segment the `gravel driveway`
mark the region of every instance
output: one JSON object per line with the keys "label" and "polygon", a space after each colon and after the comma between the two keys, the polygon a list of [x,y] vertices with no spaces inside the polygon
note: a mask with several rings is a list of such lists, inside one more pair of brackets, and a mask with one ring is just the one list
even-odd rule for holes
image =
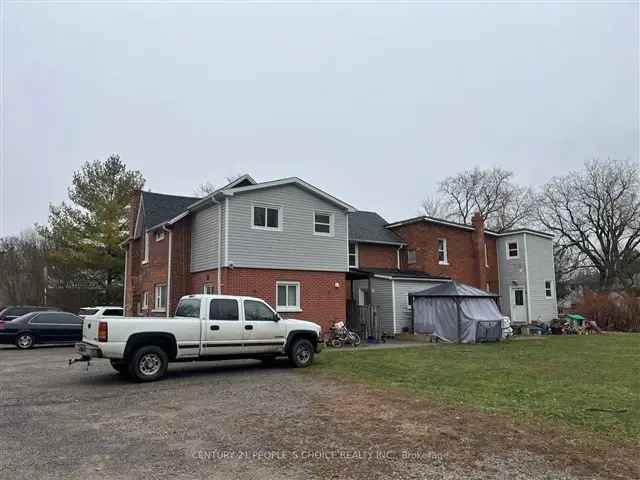
{"label": "gravel driveway", "polygon": [[[95,361],[87,371],[83,363],[68,367],[65,361],[74,355],[72,348],[42,347],[27,352],[0,346],[0,479],[125,479],[132,478],[227,479],[394,478],[510,478],[573,478],[528,452],[478,453],[468,439],[456,437],[452,428],[409,416],[412,405],[385,399],[360,387],[321,378],[308,371],[290,369],[286,362],[271,368],[254,361],[173,364],[166,380],[149,384],[134,384],[115,374],[106,361]],[[440,444],[461,445],[464,459],[433,447],[433,438]]]}

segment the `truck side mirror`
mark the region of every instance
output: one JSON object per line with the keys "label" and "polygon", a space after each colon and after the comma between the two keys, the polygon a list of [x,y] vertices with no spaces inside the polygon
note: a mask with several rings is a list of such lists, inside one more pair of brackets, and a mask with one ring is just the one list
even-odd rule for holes
{"label": "truck side mirror", "polygon": [[276,322],[280,320],[281,320],[281,318],[279,314],[278,313],[274,313],[273,321],[274,320]]}

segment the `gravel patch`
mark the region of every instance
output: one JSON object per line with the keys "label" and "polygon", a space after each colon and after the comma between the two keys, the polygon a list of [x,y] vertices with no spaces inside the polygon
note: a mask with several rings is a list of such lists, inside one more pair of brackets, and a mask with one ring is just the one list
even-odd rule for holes
{"label": "gravel patch", "polygon": [[8,347],[0,349],[0,479],[84,479],[90,476],[108,480],[136,478],[215,479],[322,479],[326,478],[409,479],[578,479],[530,451],[478,449],[474,439],[466,438],[464,424],[451,428],[411,409],[420,407],[350,384],[343,384],[290,368],[286,361],[269,368],[254,360],[241,361],[171,364],[166,380],[149,384],[135,384],[116,374],[106,361],[94,361],[87,370],[81,363],[68,367],[65,361],[75,355],[71,348],[43,347],[25,352]]}

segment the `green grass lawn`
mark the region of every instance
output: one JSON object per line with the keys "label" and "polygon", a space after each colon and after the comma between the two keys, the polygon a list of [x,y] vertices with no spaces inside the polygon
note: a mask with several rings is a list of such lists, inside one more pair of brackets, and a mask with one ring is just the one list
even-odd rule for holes
{"label": "green grass lawn", "polygon": [[553,337],[541,340],[515,341],[494,344],[468,345],[445,345],[353,352],[345,351],[327,352],[318,356],[313,371],[338,377],[345,376],[377,387],[403,390],[454,406],[469,407],[509,414],[526,421],[542,419],[633,441],[640,440],[640,334],[619,335]]}

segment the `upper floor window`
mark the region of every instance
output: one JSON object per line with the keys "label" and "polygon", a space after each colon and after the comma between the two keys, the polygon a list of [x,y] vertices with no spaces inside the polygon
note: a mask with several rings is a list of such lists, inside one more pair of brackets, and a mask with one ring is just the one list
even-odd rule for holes
{"label": "upper floor window", "polygon": [[446,265],[448,265],[448,263],[447,240],[445,238],[439,239],[438,240],[438,258],[439,264]]}
{"label": "upper floor window", "polygon": [[144,236],[144,240],[143,247],[144,249],[143,254],[143,258],[142,263],[148,263],[149,259],[149,234],[147,231]]}
{"label": "upper floor window", "polygon": [[414,250],[408,250],[407,253],[407,260],[408,264],[415,264],[417,260],[416,257],[416,251]]}
{"label": "upper floor window", "polygon": [[484,244],[484,249],[485,263],[485,267],[489,267],[488,256],[488,248],[486,242]]}
{"label": "upper floor window", "polygon": [[348,257],[349,261],[349,267],[353,267],[357,268],[358,266],[358,248],[357,243],[353,242],[354,243],[349,243],[349,253]]}
{"label": "upper floor window", "polygon": [[276,282],[277,294],[277,311],[300,311],[300,282]]}
{"label": "upper floor window", "polygon": [[161,230],[156,230],[155,235],[155,241],[157,242],[161,241],[165,238],[165,234],[164,230],[160,229]]}
{"label": "upper floor window", "polygon": [[272,230],[281,230],[281,208],[273,206],[266,206],[254,205],[252,208],[252,228]]}
{"label": "upper floor window", "polygon": [[155,310],[164,310],[166,307],[167,291],[167,287],[165,283],[161,285],[155,285]]}
{"label": "upper floor window", "polygon": [[315,211],[314,214],[314,234],[319,235],[332,236],[334,227],[334,215],[330,213]]}
{"label": "upper floor window", "polygon": [[545,297],[548,298],[552,298],[552,282],[548,280],[546,281],[545,282]]}
{"label": "upper floor window", "polygon": [[519,246],[517,241],[509,241],[511,242],[507,242],[507,258],[518,258],[519,256]]}

